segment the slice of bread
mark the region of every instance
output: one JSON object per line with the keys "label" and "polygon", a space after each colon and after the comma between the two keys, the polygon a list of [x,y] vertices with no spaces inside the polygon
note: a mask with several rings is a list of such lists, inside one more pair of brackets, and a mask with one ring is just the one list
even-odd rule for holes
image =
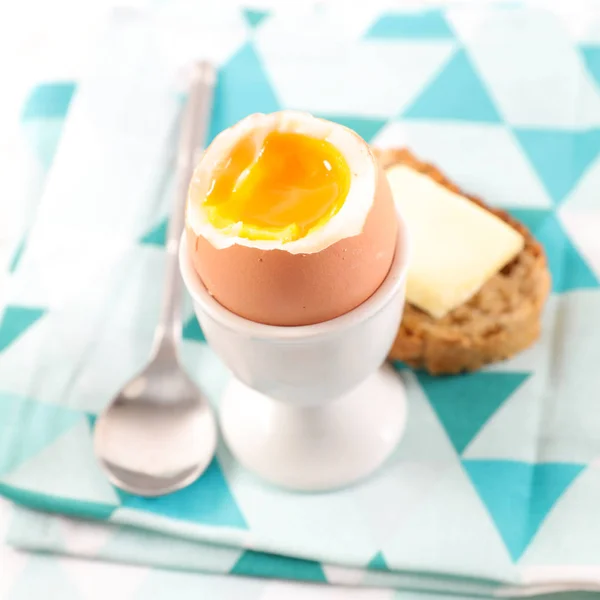
{"label": "slice of bread", "polygon": [[466,197],[501,218],[525,237],[525,245],[522,251],[498,273],[488,280],[472,298],[440,319],[436,319],[407,302],[403,318],[389,359],[402,361],[413,368],[424,369],[433,375],[450,374],[477,370],[486,364],[508,358],[530,346],[539,337],[541,328],[541,314],[552,284],[543,247],[523,225],[504,211],[489,207],[480,199],[465,193],[450,181],[434,165],[419,161],[408,149],[374,150],[384,169],[396,164],[403,164],[429,176],[443,186]]}

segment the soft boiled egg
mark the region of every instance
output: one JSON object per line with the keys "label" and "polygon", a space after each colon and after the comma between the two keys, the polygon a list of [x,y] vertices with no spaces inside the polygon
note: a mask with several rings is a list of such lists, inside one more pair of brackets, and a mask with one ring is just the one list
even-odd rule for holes
{"label": "soft boiled egg", "polygon": [[387,180],[366,142],[357,134],[344,126],[298,111],[283,111],[274,113],[250,115],[217,136],[203,154],[190,183],[186,212],[186,233],[189,250],[195,270],[210,294],[223,306],[237,315],[262,324],[282,326],[295,326],[315,324],[343,315],[360,305],[376,291],[387,275],[394,256],[398,227],[395,205]]}

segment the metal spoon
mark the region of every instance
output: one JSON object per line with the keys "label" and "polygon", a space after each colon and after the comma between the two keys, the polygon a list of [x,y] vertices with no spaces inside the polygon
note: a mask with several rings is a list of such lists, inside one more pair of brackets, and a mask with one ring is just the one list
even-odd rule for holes
{"label": "metal spoon", "polygon": [[184,204],[196,154],[204,142],[211,110],[215,73],[211,65],[203,62],[192,67],[189,95],[183,115],[177,158],[176,198],[167,233],[165,290],[161,316],[156,330],[153,350],[149,364],[122,389],[97,419],[94,437],[95,452],[110,481],[126,491],[145,496],[159,496],[184,487],[197,479],[210,463],[216,449],[217,433],[215,418],[209,403],[180,365],[177,348],[181,335],[181,304],[182,284],[177,261],[178,245],[184,223]]}

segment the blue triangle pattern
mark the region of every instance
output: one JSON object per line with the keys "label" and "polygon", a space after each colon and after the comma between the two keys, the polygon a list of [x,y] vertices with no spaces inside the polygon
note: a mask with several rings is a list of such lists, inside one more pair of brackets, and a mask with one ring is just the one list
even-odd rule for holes
{"label": "blue triangle pattern", "polygon": [[257,112],[269,113],[279,110],[280,106],[265,72],[261,61],[257,55],[252,44],[247,42],[219,71],[215,93],[214,106],[211,123],[209,142],[221,131],[233,125],[247,115]]}
{"label": "blue triangle pattern", "polygon": [[82,418],[81,413],[53,404],[43,403],[17,395],[5,393],[0,393],[0,475],[7,474],[48,446],[63,434],[76,425]]}
{"label": "blue triangle pattern", "polygon": [[598,85],[600,86],[600,46],[593,46],[581,45],[581,52],[588,70]]}
{"label": "blue triangle pattern", "polygon": [[558,204],[569,194],[584,173],[600,153],[600,129],[579,132],[547,129],[541,130],[517,128],[514,132],[521,146],[536,171],[546,190],[553,201]]}
{"label": "blue triangle pattern", "polygon": [[465,50],[458,50],[440,72],[408,108],[402,116],[409,119],[430,119],[468,121],[495,123],[500,123],[501,119],[482,81],[477,74]]}
{"label": "blue triangle pattern", "polygon": [[386,119],[367,118],[362,117],[335,115],[316,115],[321,118],[338,123],[354,131],[363,138],[366,142],[370,143],[377,133],[386,125],[387,121]]}
{"label": "blue triangle pattern", "polygon": [[527,226],[539,242],[543,244],[547,257],[552,279],[553,292],[560,293],[578,289],[590,289],[600,287],[600,282],[590,267],[574,246],[569,237],[564,230],[555,212],[543,209],[514,209],[510,211],[513,215]]}
{"label": "blue triangle pattern", "polygon": [[86,413],[86,417],[91,433],[94,430],[97,418],[97,415],[89,413]]}
{"label": "blue triangle pattern", "polygon": [[101,520],[108,520],[116,509],[114,505],[43,494],[20,488],[4,483],[0,479],[0,495],[5,497],[14,503],[28,507],[34,510],[71,515],[78,518]]}
{"label": "blue triangle pattern", "polygon": [[538,241],[542,241],[539,237],[541,233],[543,233],[544,224],[553,217],[555,211],[551,209],[535,208],[509,208],[508,212],[526,226],[534,235]]}
{"label": "blue triangle pattern", "polygon": [[559,499],[583,469],[584,465],[565,463],[547,463],[533,464],[516,461],[500,460],[464,460],[463,464],[465,469],[492,518],[513,560],[517,561],[526,549],[549,513]]}
{"label": "blue triangle pattern", "polygon": [[43,166],[47,169],[51,167],[62,133],[64,122],[64,118],[59,118],[35,119],[25,121],[22,125],[24,134]]}
{"label": "blue triangle pattern", "polygon": [[314,561],[254,551],[246,549],[231,570],[229,574],[254,577],[265,577],[279,579],[288,579],[328,583],[320,563]]}
{"label": "blue triangle pattern", "polygon": [[68,81],[66,82],[57,82],[41,84],[34,89],[25,102],[21,115],[21,119],[25,121],[33,119],[64,118],[68,111],[71,101],[76,89],[76,83]]}
{"label": "blue triangle pattern", "polygon": [[201,477],[187,487],[167,495],[155,498],[146,498],[128,493],[121,490],[117,490],[121,500],[122,506],[155,514],[175,519],[214,526],[222,526],[247,529],[247,523],[230,490],[216,457]]}
{"label": "blue triangle pattern", "polygon": [[265,18],[269,16],[269,12],[268,11],[253,9],[243,9],[243,14],[246,21],[251,28],[256,29],[261,23]]}
{"label": "blue triangle pattern", "polygon": [[17,269],[24,251],[26,244],[26,237],[24,236],[19,243],[15,250],[10,263],[9,268],[9,272],[14,273]]}
{"label": "blue triangle pattern", "polygon": [[454,35],[441,11],[433,9],[415,12],[397,13],[390,13],[382,15],[366,32],[365,38],[378,39],[453,39]]}
{"label": "blue triangle pattern", "polygon": [[185,324],[183,328],[183,339],[193,341],[202,342],[206,342],[206,339],[198,321],[195,315],[192,315]]}
{"label": "blue triangle pattern", "polygon": [[390,570],[384,557],[382,552],[378,552],[370,561],[366,567],[371,570],[376,570],[389,572]]}
{"label": "blue triangle pattern", "polygon": [[397,360],[393,360],[391,363],[393,368],[399,373],[408,372],[413,372],[413,368],[409,366],[402,361]]}
{"label": "blue triangle pattern", "polygon": [[17,339],[45,314],[45,310],[40,308],[8,305],[5,309],[4,313],[0,322],[0,352],[4,350]]}
{"label": "blue triangle pattern", "polygon": [[461,454],[489,419],[498,409],[529,376],[529,373],[477,372],[446,378],[434,377],[424,373],[417,373],[418,379],[438,417],[445,429],[457,453]]}
{"label": "blue triangle pattern", "polygon": [[166,238],[168,222],[167,217],[157,224],[140,238],[140,243],[144,244],[157,246],[164,247],[166,243]]}

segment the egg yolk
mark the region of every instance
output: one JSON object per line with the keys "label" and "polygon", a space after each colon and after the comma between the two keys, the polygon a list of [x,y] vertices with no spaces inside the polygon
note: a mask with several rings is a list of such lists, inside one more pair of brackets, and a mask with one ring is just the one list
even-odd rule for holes
{"label": "egg yolk", "polygon": [[210,223],[218,229],[235,231],[237,236],[252,240],[277,240],[287,242],[302,238],[311,231],[323,225],[337,213],[345,201],[350,185],[351,174],[345,158],[337,148],[328,141],[302,134],[273,131],[258,140],[254,132],[240,139],[214,174],[204,204]]}

